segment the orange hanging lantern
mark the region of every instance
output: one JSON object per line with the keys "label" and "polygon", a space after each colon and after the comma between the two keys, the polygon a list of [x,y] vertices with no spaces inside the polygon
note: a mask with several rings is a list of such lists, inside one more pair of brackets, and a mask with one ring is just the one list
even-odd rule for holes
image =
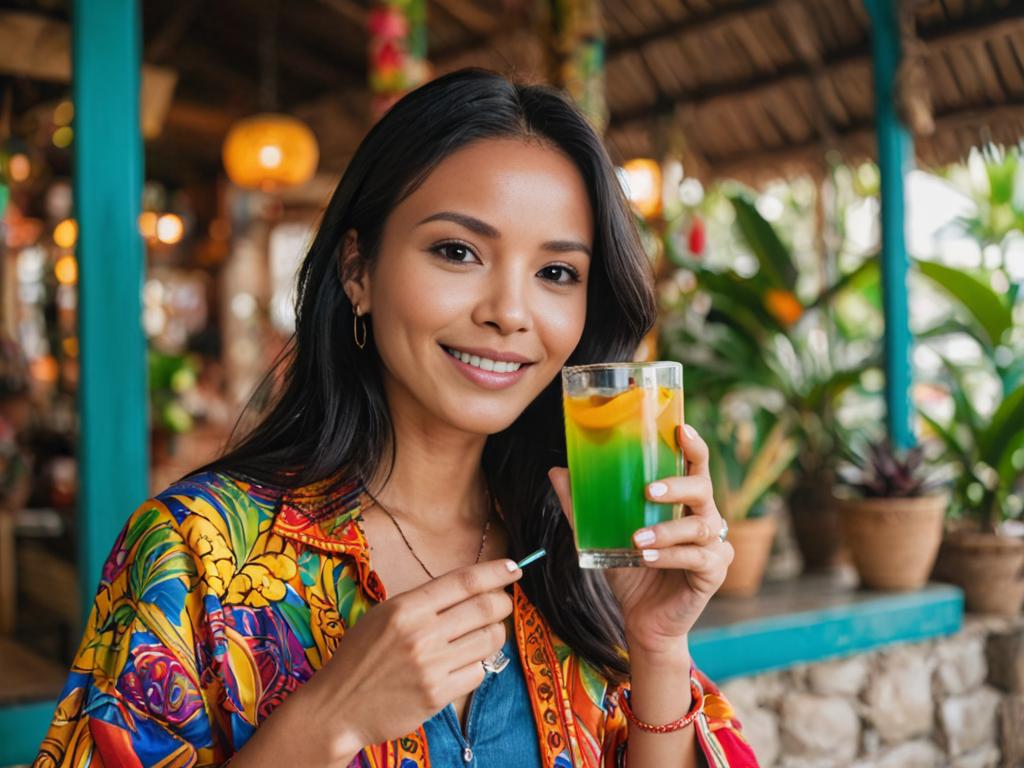
{"label": "orange hanging lantern", "polygon": [[655,218],[661,212],[662,200],[662,177],[660,164],[655,160],[647,158],[638,158],[626,162],[622,167],[627,196],[630,202],[638,214],[645,219]]}
{"label": "orange hanging lantern", "polygon": [[282,114],[262,113],[241,120],[231,128],[223,145],[223,161],[229,178],[240,187],[266,190],[303,184],[315,174],[319,158],[319,149],[313,132],[301,120]]}

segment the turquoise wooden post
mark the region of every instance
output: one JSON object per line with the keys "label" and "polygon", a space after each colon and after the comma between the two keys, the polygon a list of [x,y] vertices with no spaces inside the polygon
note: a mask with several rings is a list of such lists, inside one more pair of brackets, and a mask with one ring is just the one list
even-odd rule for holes
{"label": "turquoise wooden post", "polygon": [[124,521],[148,493],[148,440],[146,344],[141,322],[144,255],[137,222],[141,205],[143,162],[139,109],[141,21],[137,0],[75,0],[73,20],[73,67],[75,114],[75,155],[74,200],[79,227],[78,254],[79,263],[80,405],[79,577],[82,603],[86,611],[92,602],[103,561]]}
{"label": "turquoise wooden post", "polygon": [[913,426],[914,412],[911,394],[913,340],[909,329],[907,276],[908,264],[905,237],[905,211],[904,200],[905,178],[913,159],[912,138],[897,116],[894,87],[900,56],[900,38],[898,0],[864,0],[872,22],[872,50],[875,98],[875,117],[881,185],[881,245],[883,302],[885,318],[884,352],[886,376],[887,429],[890,439],[898,448],[908,448],[915,442]]}
{"label": "turquoise wooden post", "polygon": [[[77,254],[79,265],[80,412],[78,538],[80,593],[84,620],[92,602],[103,561],[125,519],[148,494],[146,345],[141,323],[141,292],[144,268],[142,244],[137,224],[141,203],[143,163],[139,115],[140,60],[140,18],[137,0],[75,0],[73,8],[73,71],[75,151],[74,195],[79,231]],[[48,700],[0,708],[0,766],[32,762],[57,704]]]}

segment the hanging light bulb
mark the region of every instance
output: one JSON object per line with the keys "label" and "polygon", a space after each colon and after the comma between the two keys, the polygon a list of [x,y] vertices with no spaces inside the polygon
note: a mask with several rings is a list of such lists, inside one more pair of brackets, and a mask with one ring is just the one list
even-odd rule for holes
{"label": "hanging light bulb", "polygon": [[236,185],[247,188],[271,189],[302,184],[311,179],[316,170],[319,158],[319,149],[313,132],[301,121],[286,114],[263,113],[240,120],[230,130],[223,146],[223,161],[229,177]]}
{"label": "hanging light bulb", "polygon": [[269,190],[303,184],[315,174],[319,159],[319,150],[315,136],[308,126],[294,117],[276,112],[275,33],[277,2],[273,0],[264,5],[260,48],[261,68],[261,100],[264,111],[237,122],[229,131],[222,149],[223,162],[227,173],[232,182],[241,187]]}
{"label": "hanging light bulb", "polygon": [[626,162],[622,167],[622,177],[627,197],[636,210],[643,218],[648,219],[660,214],[662,202],[661,196],[662,186],[662,178],[660,166],[656,160],[645,158],[638,158]]}
{"label": "hanging light bulb", "polygon": [[77,241],[78,231],[77,222],[73,219],[65,219],[56,225],[54,229],[53,236],[54,241],[59,247],[68,249],[73,248]]}
{"label": "hanging light bulb", "polygon": [[169,213],[161,215],[157,220],[155,232],[158,240],[162,243],[170,245],[176,244],[181,241],[184,233],[184,224],[182,218],[175,214]]}

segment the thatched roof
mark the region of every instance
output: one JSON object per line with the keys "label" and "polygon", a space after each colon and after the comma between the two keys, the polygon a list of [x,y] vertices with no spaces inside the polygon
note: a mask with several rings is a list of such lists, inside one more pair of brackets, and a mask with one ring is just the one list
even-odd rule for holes
{"label": "thatched roof", "polygon": [[[751,177],[819,166],[828,148],[856,158],[873,155],[873,95],[868,16],[861,0],[604,0],[607,47],[608,143],[616,159],[677,152],[692,173]],[[915,40],[909,37],[903,105],[925,129],[931,117],[934,132],[916,137],[916,150],[924,164],[942,164],[962,158],[970,146],[989,140],[1012,144],[1024,136],[1024,0],[903,0],[912,7]],[[148,143],[150,170],[173,177],[207,175],[218,167],[220,140],[233,120],[259,109],[259,6],[245,0],[144,0],[144,61],[178,72],[177,87],[160,136]],[[321,140],[323,169],[340,172],[369,123],[364,30],[369,0],[300,0],[282,3],[277,38],[279,106],[307,118]],[[544,78],[544,52],[523,0],[428,0],[429,50],[436,72],[473,63],[536,81]],[[58,20],[67,18],[67,0],[5,0],[0,6],[43,12]]]}

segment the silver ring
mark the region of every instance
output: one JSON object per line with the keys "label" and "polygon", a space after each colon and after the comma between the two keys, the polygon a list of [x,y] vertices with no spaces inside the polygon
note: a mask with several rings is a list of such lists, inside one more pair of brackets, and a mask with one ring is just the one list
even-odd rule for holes
{"label": "silver ring", "polygon": [[719,532],[718,537],[720,543],[724,543],[728,536],[729,530],[729,526],[727,522],[723,518],[723,526]]}

